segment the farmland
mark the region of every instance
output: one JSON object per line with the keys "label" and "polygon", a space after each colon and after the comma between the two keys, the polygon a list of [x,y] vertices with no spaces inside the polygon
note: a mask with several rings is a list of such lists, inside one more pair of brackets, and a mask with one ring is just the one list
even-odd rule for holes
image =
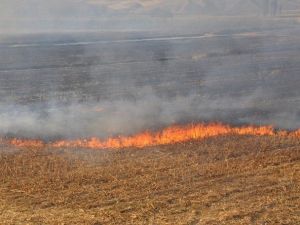
{"label": "farmland", "polygon": [[300,220],[299,202],[300,184],[300,142],[297,138],[276,136],[244,136],[226,135],[201,140],[139,149],[129,148],[117,150],[55,149],[43,148],[17,149],[11,146],[1,146],[0,165],[0,218],[1,224],[149,224],[298,224]]}

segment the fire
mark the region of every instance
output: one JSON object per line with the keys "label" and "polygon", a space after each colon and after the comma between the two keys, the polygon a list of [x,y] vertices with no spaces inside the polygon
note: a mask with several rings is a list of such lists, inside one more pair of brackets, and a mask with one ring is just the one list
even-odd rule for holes
{"label": "fire", "polygon": [[29,147],[40,148],[45,146],[45,143],[41,140],[26,140],[14,138],[8,141],[9,144],[14,146],[16,147],[25,148]]}
{"label": "fire", "polygon": [[245,135],[268,136],[278,135],[283,136],[295,136],[300,137],[300,130],[292,132],[284,131],[277,131],[271,126],[251,126],[235,127],[228,125],[216,123],[214,124],[201,124],[193,124],[182,126],[177,125],[171,126],[157,132],[151,132],[149,131],[131,136],[123,136],[113,137],[103,140],[95,137],[87,139],[67,140],[61,140],[47,143],[41,140],[31,140],[12,138],[14,139],[1,139],[0,142],[9,144],[17,147],[24,148],[32,147],[39,148],[45,147],[62,148],[78,148],[101,149],[116,149],[132,147],[143,148],[143,147],[170,144],[192,140],[197,140],[222,135]]}
{"label": "fire", "polygon": [[195,124],[197,125],[177,126],[173,126],[166,128],[159,132],[146,132],[132,136],[128,137],[123,136],[112,138],[102,141],[100,139],[94,138],[82,140],[66,141],[59,141],[51,144],[55,147],[77,147],[97,149],[98,148],[113,148],[111,149],[117,148],[136,147],[140,148],[150,146],[162,145],[175,143],[182,142],[190,140],[201,139],[214,136],[230,134],[249,135],[273,135],[276,133],[272,127],[258,127],[250,126],[238,128],[231,127],[227,125],[217,124]]}

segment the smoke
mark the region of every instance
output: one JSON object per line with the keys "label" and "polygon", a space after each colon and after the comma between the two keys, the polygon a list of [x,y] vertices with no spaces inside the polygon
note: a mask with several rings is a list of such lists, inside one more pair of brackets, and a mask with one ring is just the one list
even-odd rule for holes
{"label": "smoke", "polygon": [[270,107],[265,110],[253,106],[257,100],[265,96],[263,91],[257,91],[249,96],[241,96],[233,98],[225,97],[202,97],[196,94],[192,94],[184,96],[179,96],[171,98],[157,96],[151,88],[144,88],[143,93],[137,96],[135,100],[120,100],[95,102],[89,101],[81,103],[77,102],[70,103],[66,106],[56,102],[48,102],[47,105],[33,105],[30,107],[26,105],[8,104],[1,104],[0,119],[1,123],[0,128],[1,135],[46,139],[94,137],[93,136],[104,138],[111,136],[124,135],[128,135],[147,130],[155,130],[168,125],[173,124],[196,122],[204,121],[209,122],[220,121],[235,124],[258,124],[256,125],[270,124],[282,128],[294,129],[299,128],[299,111],[292,108],[281,109]]}
{"label": "smoke", "polygon": [[42,1],[26,0],[21,2],[13,1],[2,1],[0,12],[2,21],[0,28],[1,33],[26,33],[0,37],[0,136],[13,136],[48,139],[88,137],[95,136],[103,138],[119,135],[128,135],[147,130],[154,130],[172,124],[198,122],[223,122],[237,124],[273,125],[279,128],[295,129],[300,127],[299,88],[299,32],[297,18],[279,18],[278,14],[289,8],[291,3],[295,8],[297,1],[286,3],[279,1],[274,5],[280,9],[265,10],[251,1],[240,1],[236,0],[212,1],[123,1],[119,3],[112,1]]}
{"label": "smoke", "polygon": [[[276,16],[288,13],[295,10],[299,10],[300,4],[299,0],[292,0],[288,1],[280,0],[263,0],[259,1],[253,0],[161,0],[150,1],[134,0],[121,1],[99,0],[24,0],[20,1],[14,0],[1,0],[0,15],[0,34],[15,33],[27,33],[84,31],[91,30],[96,31],[103,30],[172,30],[183,30],[187,31],[192,28],[193,32],[199,27],[207,29],[212,26],[224,27],[224,23],[232,27],[238,24],[247,22],[244,16]],[[227,17],[238,16],[240,17],[237,22]],[[213,15],[215,19],[211,18]]]}

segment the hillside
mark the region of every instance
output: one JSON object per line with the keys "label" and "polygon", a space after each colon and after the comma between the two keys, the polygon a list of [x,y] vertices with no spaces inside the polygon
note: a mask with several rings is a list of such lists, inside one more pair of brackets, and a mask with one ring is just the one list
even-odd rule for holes
{"label": "hillside", "polygon": [[34,0],[27,0],[16,3],[13,1],[3,0],[0,11],[1,13],[0,17],[12,19],[17,18],[21,18],[25,19],[32,18],[54,19],[53,17],[58,17],[55,19],[85,18],[94,18],[118,15],[126,16],[134,14],[143,14],[155,16],[155,15],[174,16],[178,14],[184,14],[189,15],[193,14],[202,15],[257,15],[279,13],[282,11],[293,10],[300,10],[300,0],[294,0],[214,0],[156,0],[152,1],[134,0],[117,1],[105,0],[90,0],[78,1],[64,0],[62,1],[56,0],[49,2],[42,2]]}
{"label": "hillside", "polygon": [[88,1],[89,4],[93,4],[107,9],[110,11],[121,12],[126,12],[157,15],[161,14],[163,11],[166,15],[187,14],[210,15],[246,15],[244,14],[253,15],[272,15],[281,13],[282,11],[299,9],[300,3],[298,0],[292,0],[288,1],[284,0],[263,0],[259,1],[255,0],[182,0],[176,0],[172,1],[162,0],[151,1],[129,0],[120,2],[112,1],[92,0],[94,1]]}

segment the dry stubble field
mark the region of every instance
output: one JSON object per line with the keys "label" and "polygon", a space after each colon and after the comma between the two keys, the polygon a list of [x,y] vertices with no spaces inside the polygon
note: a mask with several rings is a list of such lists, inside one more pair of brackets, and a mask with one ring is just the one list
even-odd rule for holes
{"label": "dry stubble field", "polygon": [[0,161],[0,224],[88,224],[92,225],[109,224],[193,224],[300,224],[300,139],[276,137],[230,136],[221,136],[205,140],[141,149],[106,150],[102,151],[75,149],[27,149],[19,150],[6,146],[1,146]]}

